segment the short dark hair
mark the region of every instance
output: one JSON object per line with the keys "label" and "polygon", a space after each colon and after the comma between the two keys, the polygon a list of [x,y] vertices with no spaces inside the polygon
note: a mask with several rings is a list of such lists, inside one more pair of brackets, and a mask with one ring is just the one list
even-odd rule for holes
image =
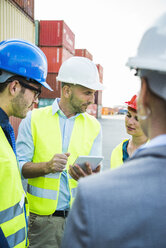
{"label": "short dark hair", "polygon": [[7,81],[3,83],[0,83],[0,93],[2,93],[10,82]]}
{"label": "short dark hair", "polygon": [[5,82],[1,83],[0,84],[0,93],[1,93],[5,90],[9,83],[10,83],[15,80],[19,80],[18,81],[22,79],[24,79],[24,77],[19,76],[15,75],[11,77],[6,80]]}
{"label": "short dark hair", "polygon": [[65,82],[61,82],[61,88],[62,88],[67,85],[70,86],[71,84]]}

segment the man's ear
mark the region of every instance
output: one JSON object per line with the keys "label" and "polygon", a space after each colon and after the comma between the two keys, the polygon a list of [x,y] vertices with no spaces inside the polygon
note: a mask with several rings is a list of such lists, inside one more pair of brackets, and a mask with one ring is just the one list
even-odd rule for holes
{"label": "man's ear", "polygon": [[65,98],[69,98],[71,96],[72,92],[72,87],[69,85],[65,85],[64,87],[63,85],[62,91]]}
{"label": "man's ear", "polygon": [[13,96],[19,92],[21,87],[18,81],[19,80],[15,80],[10,83],[9,84],[8,89],[10,94]]}

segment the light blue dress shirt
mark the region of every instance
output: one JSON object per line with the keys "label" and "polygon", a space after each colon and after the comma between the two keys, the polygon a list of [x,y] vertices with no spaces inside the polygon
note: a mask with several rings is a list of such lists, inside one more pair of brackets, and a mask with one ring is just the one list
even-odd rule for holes
{"label": "light blue dress shirt", "polygon": [[[27,117],[23,120],[22,121],[19,127],[19,130],[16,145],[17,153],[21,172],[23,165],[27,162],[32,161],[33,156],[34,152],[34,147],[31,130],[31,112],[32,111],[28,112]],[[57,112],[59,116],[60,126],[62,138],[62,152],[65,153],[67,152],[73,127],[74,126],[75,118],[80,114],[76,114],[76,115],[69,118],[68,119],[60,109],[58,104],[60,100],[58,97],[54,102],[52,106],[52,113],[53,115]],[[62,174],[60,182],[60,190],[58,200],[57,210],[62,210],[69,209],[70,195],[69,191],[67,173],[64,171]],[[91,150],[89,155],[98,155],[98,156],[102,155],[102,131],[100,131],[94,142]],[[82,114],[84,117],[84,113],[80,113]]]}

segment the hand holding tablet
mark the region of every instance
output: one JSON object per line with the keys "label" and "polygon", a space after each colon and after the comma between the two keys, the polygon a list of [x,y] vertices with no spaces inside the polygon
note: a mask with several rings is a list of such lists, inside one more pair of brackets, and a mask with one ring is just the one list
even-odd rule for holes
{"label": "hand holding tablet", "polygon": [[96,169],[96,168],[100,163],[103,159],[105,157],[101,156],[79,156],[75,161],[73,165],[74,168],[74,164],[78,164],[83,170],[87,170],[86,169],[85,163],[88,162],[90,165],[92,169],[92,171]]}

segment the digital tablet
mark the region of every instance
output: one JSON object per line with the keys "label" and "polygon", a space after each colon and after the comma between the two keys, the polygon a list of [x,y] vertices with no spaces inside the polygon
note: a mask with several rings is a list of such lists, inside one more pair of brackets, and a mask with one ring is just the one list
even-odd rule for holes
{"label": "digital tablet", "polygon": [[74,164],[78,164],[82,169],[86,170],[85,162],[86,163],[87,162],[91,165],[92,171],[96,169],[96,167],[100,164],[104,157],[102,156],[78,156],[73,165],[74,167]]}

